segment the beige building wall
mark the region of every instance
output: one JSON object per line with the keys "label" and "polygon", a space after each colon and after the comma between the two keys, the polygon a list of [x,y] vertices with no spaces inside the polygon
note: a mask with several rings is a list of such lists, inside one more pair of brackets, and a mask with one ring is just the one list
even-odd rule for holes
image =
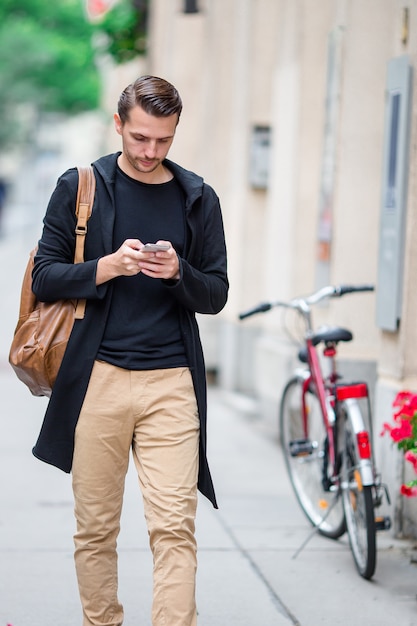
{"label": "beige building wall", "polygon": [[[185,14],[183,0],[152,0],[151,9],[148,71],[163,76],[177,85],[184,100],[184,111],[171,157],[202,175],[219,193],[223,209],[229,254],[230,300],[222,315],[200,320],[209,366],[218,370],[220,385],[254,395],[259,401],[260,412],[276,436],[276,415],[280,393],[295,361],[295,347],[283,330],[282,315],[277,311],[241,324],[237,320],[238,312],[266,299],[286,299],[316,290],[318,278],[318,228],[323,182],[331,189],[332,235],[327,278],[330,283],[377,283],[387,61],[406,54],[414,67],[417,60],[417,0],[408,0],[408,32],[403,1],[393,0],[198,0],[199,13]],[[416,156],[416,89],[414,80],[402,315],[398,332],[381,331],[376,324],[376,294],[351,295],[318,308],[315,322],[346,326],[354,332],[355,342],[340,347],[342,366],[349,376],[368,379],[374,404],[375,445],[385,481],[390,484],[396,532],[417,533],[417,509],[396,495],[403,468],[388,441],[378,437],[382,422],[391,419],[391,402],[399,388],[417,389],[417,294],[414,286],[417,269],[417,229],[415,206],[417,193]],[[250,183],[252,127],[270,126],[271,140],[268,189],[255,189]],[[329,58],[333,59],[333,75],[329,69]]]}

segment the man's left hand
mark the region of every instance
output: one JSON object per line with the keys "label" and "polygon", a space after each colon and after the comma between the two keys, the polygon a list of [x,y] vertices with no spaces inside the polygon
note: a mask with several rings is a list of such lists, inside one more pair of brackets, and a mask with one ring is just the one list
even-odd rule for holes
{"label": "man's left hand", "polygon": [[177,280],[180,278],[179,265],[178,256],[170,241],[159,240],[155,243],[168,245],[171,247],[166,251],[150,252],[141,252],[140,257],[139,266],[142,273],[147,276],[154,278]]}

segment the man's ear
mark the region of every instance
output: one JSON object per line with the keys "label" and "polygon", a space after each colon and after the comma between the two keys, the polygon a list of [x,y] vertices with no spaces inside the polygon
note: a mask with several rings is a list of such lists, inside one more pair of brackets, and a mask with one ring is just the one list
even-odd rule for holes
{"label": "man's ear", "polygon": [[123,125],[119,115],[117,114],[119,113],[115,113],[113,117],[114,117],[115,128],[117,133],[120,135],[122,134],[122,129]]}

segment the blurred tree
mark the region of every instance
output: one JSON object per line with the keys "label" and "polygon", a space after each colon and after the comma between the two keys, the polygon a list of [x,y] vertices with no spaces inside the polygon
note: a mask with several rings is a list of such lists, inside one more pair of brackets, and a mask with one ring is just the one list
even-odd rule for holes
{"label": "blurred tree", "polygon": [[80,0],[60,0],[54,3],[44,0],[1,0],[0,9],[0,94],[15,102],[33,101],[45,110],[64,111],[78,111],[94,108],[98,101],[99,76],[94,63],[94,52],[92,47],[91,38],[94,27],[86,21]]}
{"label": "blurred tree", "polygon": [[121,63],[129,61],[139,55],[144,53],[146,49],[146,37],[148,6],[148,0],[119,0],[112,9],[107,13],[97,27],[106,36],[102,39],[103,43],[103,51],[111,55],[116,63]]}
{"label": "blurred tree", "polygon": [[[95,59],[97,53],[110,54],[117,63],[129,60],[144,50],[144,38],[146,26],[147,0],[120,0],[99,24],[91,24],[86,18],[83,7],[84,0],[58,0],[54,2],[47,0],[0,0],[0,146],[16,136],[17,127],[13,125],[19,105],[29,103],[39,112],[55,111],[72,114],[96,108],[99,104],[100,78]],[[99,30],[101,37],[94,37]]]}

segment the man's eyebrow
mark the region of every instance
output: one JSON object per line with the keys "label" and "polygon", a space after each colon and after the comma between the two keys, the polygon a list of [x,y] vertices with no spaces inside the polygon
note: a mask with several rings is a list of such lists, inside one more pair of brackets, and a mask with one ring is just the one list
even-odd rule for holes
{"label": "man's eyebrow", "polygon": [[[133,131],[131,131],[131,135],[135,137],[147,139],[150,139],[150,137],[139,132]],[[163,137],[157,137],[156,139],[157,141],[166,140],[170,139],[174,137],[174,134]]]}

